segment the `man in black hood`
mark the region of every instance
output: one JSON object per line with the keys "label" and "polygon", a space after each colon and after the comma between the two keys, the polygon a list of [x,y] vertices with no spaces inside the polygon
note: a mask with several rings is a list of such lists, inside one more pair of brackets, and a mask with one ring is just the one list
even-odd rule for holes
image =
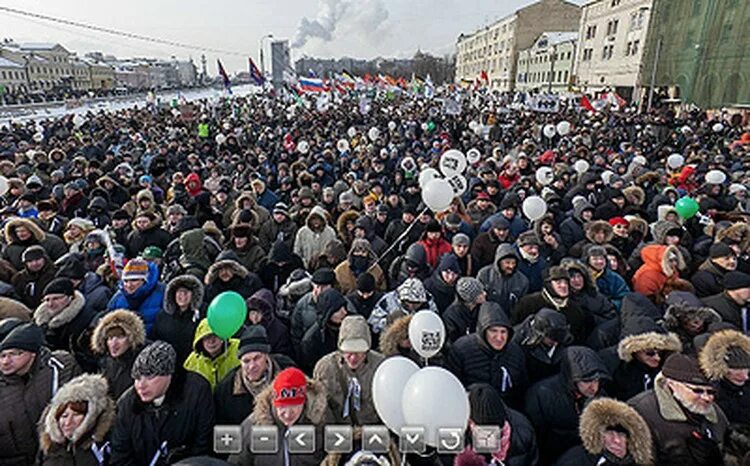
{"label": "man in black hood", "polygon": [[309,328],[302,339],[297,359],[306,372],[311,373],[317,361],[325,355],[336,350],[338,342],[338,334],[341,323],[348,314],[348,303],[346,299],[338,290],[330,288],[320,294],[317,304],[318,321]]}

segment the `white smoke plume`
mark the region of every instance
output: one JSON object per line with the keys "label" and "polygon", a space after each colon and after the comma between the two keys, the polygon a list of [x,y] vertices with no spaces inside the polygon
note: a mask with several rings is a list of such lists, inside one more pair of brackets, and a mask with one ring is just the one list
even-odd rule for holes
{"label": "white smoke plume", "polygon": [[314,19],[303,17],[300,22],[291,47],[298,49],[304,47],[310,39],[316,38],[323,42],[331,42],[350,33],[355,32],[371,36],[377,31],[382,31],[389,15],[388,11],[382,0],[319,0],[319,11]]}

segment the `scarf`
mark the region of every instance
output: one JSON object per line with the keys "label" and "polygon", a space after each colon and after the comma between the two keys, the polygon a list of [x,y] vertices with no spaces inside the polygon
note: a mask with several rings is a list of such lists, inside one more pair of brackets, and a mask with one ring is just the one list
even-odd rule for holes
{"label": "scarf", "polygon": [[561,309],[566,307],[568,302],[568,298],[562,298],[554,297],[546,288],[542,288],[542,294],[543,298],[553,306],[554,306],[557,311],[560,311]]}
{"label": "scarf", "polygon": [[522,248],[519,248],[518,250],[523,259],[528,262],[533,264],[537,262],[538,261],[540,256],[539,255],[535,256],[531,256],[525,252]]}
{"label": "scarf", "polygon": [[507,457],[510,446],[511,434],[511,427],[508,421],[505,422],[501,430],[500,447],[498,450],[492,453],[492,459],[494,463],[496,461],[503,465]]}

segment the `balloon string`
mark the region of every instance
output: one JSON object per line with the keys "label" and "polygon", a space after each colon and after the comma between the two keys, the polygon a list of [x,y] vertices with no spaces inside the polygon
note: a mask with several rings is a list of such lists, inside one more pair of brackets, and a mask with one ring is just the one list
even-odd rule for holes
{"label": "balloon string", "polygon": [[419,218],[420,217],[429,211],[429,208],[426,208],[418,214],[402,234],[378,257],[368,269],[368,272],[372,270],[381,260],[389,254],[412,229],[416,224]]}

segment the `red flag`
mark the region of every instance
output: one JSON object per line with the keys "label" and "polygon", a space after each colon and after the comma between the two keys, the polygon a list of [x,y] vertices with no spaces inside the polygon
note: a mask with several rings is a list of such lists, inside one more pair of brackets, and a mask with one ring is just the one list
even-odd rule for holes
{"label": "red flag", "polygon": [[482,70],[481,73],[481,81],[482,79],[485,83],[489,84],[489,80],[487,72],[484,70]]}
{"label": "red flag", "polygon": [[587,96],[583,95],[581,99],[580,104],[583,108],[589,111],[596,112],[596,110],[591,103]]}

